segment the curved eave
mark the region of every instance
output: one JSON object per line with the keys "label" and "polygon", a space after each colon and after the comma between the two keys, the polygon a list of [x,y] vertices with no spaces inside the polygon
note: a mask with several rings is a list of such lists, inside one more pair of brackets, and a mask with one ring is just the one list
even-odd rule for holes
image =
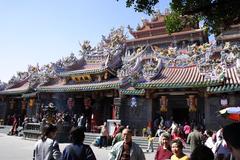
{"label": "curved eave", "polygon": [[27,98],[36,97],[38,93],[39,92],[33,92],[29,93],[24,93],[22,96],[22,98]]}
{"label": "curved eave", "polygon": [[102,90],[115,89],[119,89],[121,84],[122,83],[115,83],[111,84],[111,83],[109,84],[101,84],[97,85],[95,84],[83,85],[85,86],[81,85],[66,85],[58,87],[41,87],[36,90],[39,92],[74,92],[89,91]]}
{"label": "curved eave", "polygon": [[230,84],[228,85],[218,86],[212,87],[208,87],[207,89],[207,93],[223,93],[236,92],[240,91],[240,85],[238,84]]}
{"label": "curved eave", "polygon": [[77,76],[83,74],[97,74],[102,73],[108,69],[106,68],[100,68],[98,69],[90,69],[80,70],[65,72],[60,73],[59,76],[62,77]]}
{"label": "curved eave", "polygon": [[[140,42],[148,40],[159,39],[168,38],[170,37],[169,34],[162,34],[164,35],[159,35],[148,37],[144,37],[136,39],[131,39],[127,41],[126,40],[126,44],[130,44],[134,42]],[[177,36],[181,36],[187,34],[196,34],[200,33],[205,34],[205,33],[204,29],[197,29],[193,30],[181,32],[178,32],[171,34],[171,37]]]}
{"label": "curved eave", "polygon": [[28,89],[24,89],[22,90],[8,90],[2,91],[1,90],[0,95],[17,95],[26,93],[30,90]]}
{"label": "curved eave", "polygon": [[207,81],[205,82],[197,82],[181,83],[142,83],[136,84],[135,88],[142,89],[169,89],[186,88],[205,88],[211,86],[217,85],[221,85],[221,82],[219,81]]}

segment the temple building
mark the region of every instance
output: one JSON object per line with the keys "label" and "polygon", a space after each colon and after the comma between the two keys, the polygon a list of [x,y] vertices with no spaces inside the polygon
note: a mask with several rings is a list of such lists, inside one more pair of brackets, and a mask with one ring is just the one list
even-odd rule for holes
{"label": "temple building", "polygon": [[186,47],[187,45],[196,43],[198,44],[202,44],[208,41],[208,34],[203,30],[205,29],[200,29],[198,24],[197,24],[193,27],[188,27],[184,28],[181,32],[176,32],[169,35],[166,29],[165,22],[164,23],[165,16],[157,12],[152,18],[151,20],[147,20],[147,19],[142,20],[142,25],[138,24],[136,31],[134,31],[129,25],[128,28],[130,33],[134,38],[135,39],[127,40],[126,44],[129,48],[133,48],[144,45],[154,45],[161,48],[168,48],[169,46],[176,47]]}
{"label": "temple building", "polygon": [[73,54],[56,62],[41,67],[37,66],[29,66],[28,72],[21,72],[10,80],[6,89],[0,92],[1,101],[0,118],[7,120],[7,115],[11,115],[15,113],[23,115],[37,116],[43,106],[53,102],[59,112],[66,112],[72,114],[85,114],[91,122],[92,126],[101,124],[108,119],[120,119],[123,125],[129,125],[135,129],[138,134],[143,128],[153,123],[156,118],[161,116],[166,120],[172,120],[178,123],[191,122],[204,124],[208,128],[217,129],[223,122],[217,115],[217,111],[222,108],[228,106],[235,106],[239,105],[240,100],[238,96],[240,89],[240,49],[237,44],[227,43],[223,46],[218,46],[215,44],[208,43],[208,36],[206,32],[197,25],[193,28],[187,27],[182,31],[169,35],[166,31],[164,20],[165,15],[157,14],[150,20],[143,20],[143,24],[138,26],[135,32],[130,26],[128,28],[134,39],[127,39],[125,34],[123,28],[112,30],[108,36],[103,36],[102,40],[97,47],[91,47],[90,41],[84,41],[81,47],[79,59]]}
{"label": "temple building", "polygon": [[240,39],[240,24],[235,24],[237,25],[231,25],[229,29],[225,31],[224,31],[218,36],[216,38],[218,44],[223,44],[227,42],[236,43],[234,44],[239,43]]}
{"label": "temple building", "polygon": [[89,122],[94,119],[96,125],[100,125],[108,119],[114,118],[113,111],[114,113],[113,99],[119,95],[118,90],[121,86],[121,82],[117,77],[117,71],[121,66],[121,57],[125,50],[125,45],[126,37],[123,28],[118,29],[110,31],[112,32],[106,37],[104,37],[98,46],[94,48],[92,48],[89,41],[85,41],[81,46],[80,55],[80,59],[74,58],[68,59],[69,64],[64,66],[64,71],[58,74],[58,79],[53,83],[45,84],[37,88],[38,93],[39,92],[41,101],[49,102],[52,101],[57,106],[59,111],[72,112],[72,114],[83,113],[88,117]]}
{"label": "temple building", "polygon": [[223,46],[217,46],[208,42],[207,35],[203,29],[197,28],[186,28],[182,31],[171,35],[167,35],[164,25],[164,15],[157,14],[151,21],[143,20],[143,24],[138,26],[136,31],[129,27],[130,32],[134,38],[126,41],[126,51],[122,59],[123,66],[118,70],[118,77],[125,85],[120,90],[120,94],[122,103],[120,106],[120,118],[125,124],[129,124],[135,128],[141,128],[153,122],[155,118],[161,116],[166,120],[172,120],[178,123],[191,122],[203,124],[208,128],[216,129],[225,122],[218,115],[218,111],[224,107],[229,106],[238,106],[240,101],[238,97],[239,85],[239,46],[227,43]]}

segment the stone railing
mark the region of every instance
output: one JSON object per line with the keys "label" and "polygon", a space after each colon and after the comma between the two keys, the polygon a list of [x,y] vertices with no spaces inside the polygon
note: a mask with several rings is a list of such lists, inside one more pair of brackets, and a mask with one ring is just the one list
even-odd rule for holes
{"label": "stone railing", "polygon": [[[42,123],[30,123],[26,124],[26,125],[23,130],[24,138],[29,139],[34,139],[36,140],[40,138],[41,134],[42,127]],[[65,142],[69,142],[70,138],[69,140],[69,132],[71,128],[71,125],[67,124],[69,123],[66,123],[62,124],[58,124],[57,127],[58,129],[56,137],[57,141],[63,143],[61,142],[67,143]]]}
{"label": "stone railing", "polygon": [[24,138],[29,139],[39,139],[39,138],[41,135],[41,124],[39,123],[27,123],[23,130]]}

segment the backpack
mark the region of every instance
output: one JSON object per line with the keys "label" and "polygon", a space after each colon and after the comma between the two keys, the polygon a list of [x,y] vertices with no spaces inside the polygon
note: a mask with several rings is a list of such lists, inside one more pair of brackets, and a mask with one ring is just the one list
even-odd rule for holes
{"label": "backpack", "polygon": [[73,155],[73,159],[76,160],[85,160],[86,158],[86,148],[84,144],[82,144],[82,147],[80,152],[80,156],[78,156],[78,155],[73,148],[73,144],[71,148],[70,146],[70,154]]}

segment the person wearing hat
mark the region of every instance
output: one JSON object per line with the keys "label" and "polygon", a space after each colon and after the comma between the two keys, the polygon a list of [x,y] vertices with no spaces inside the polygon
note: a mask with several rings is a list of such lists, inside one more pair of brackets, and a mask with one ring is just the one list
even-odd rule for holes
{"label": "person wearing hat", "polygon": [[81,159],[90,160],[96,160],[96,158],[92,150],[89,145],[87,145],[83,144],[84,138],[85,138],[84,129],[83,127],[75,127],[71,129],[70,134],[70,138],[72,142],[70,145],[66,146],[64,150],[63,151],[62,160],[83,160]]}

